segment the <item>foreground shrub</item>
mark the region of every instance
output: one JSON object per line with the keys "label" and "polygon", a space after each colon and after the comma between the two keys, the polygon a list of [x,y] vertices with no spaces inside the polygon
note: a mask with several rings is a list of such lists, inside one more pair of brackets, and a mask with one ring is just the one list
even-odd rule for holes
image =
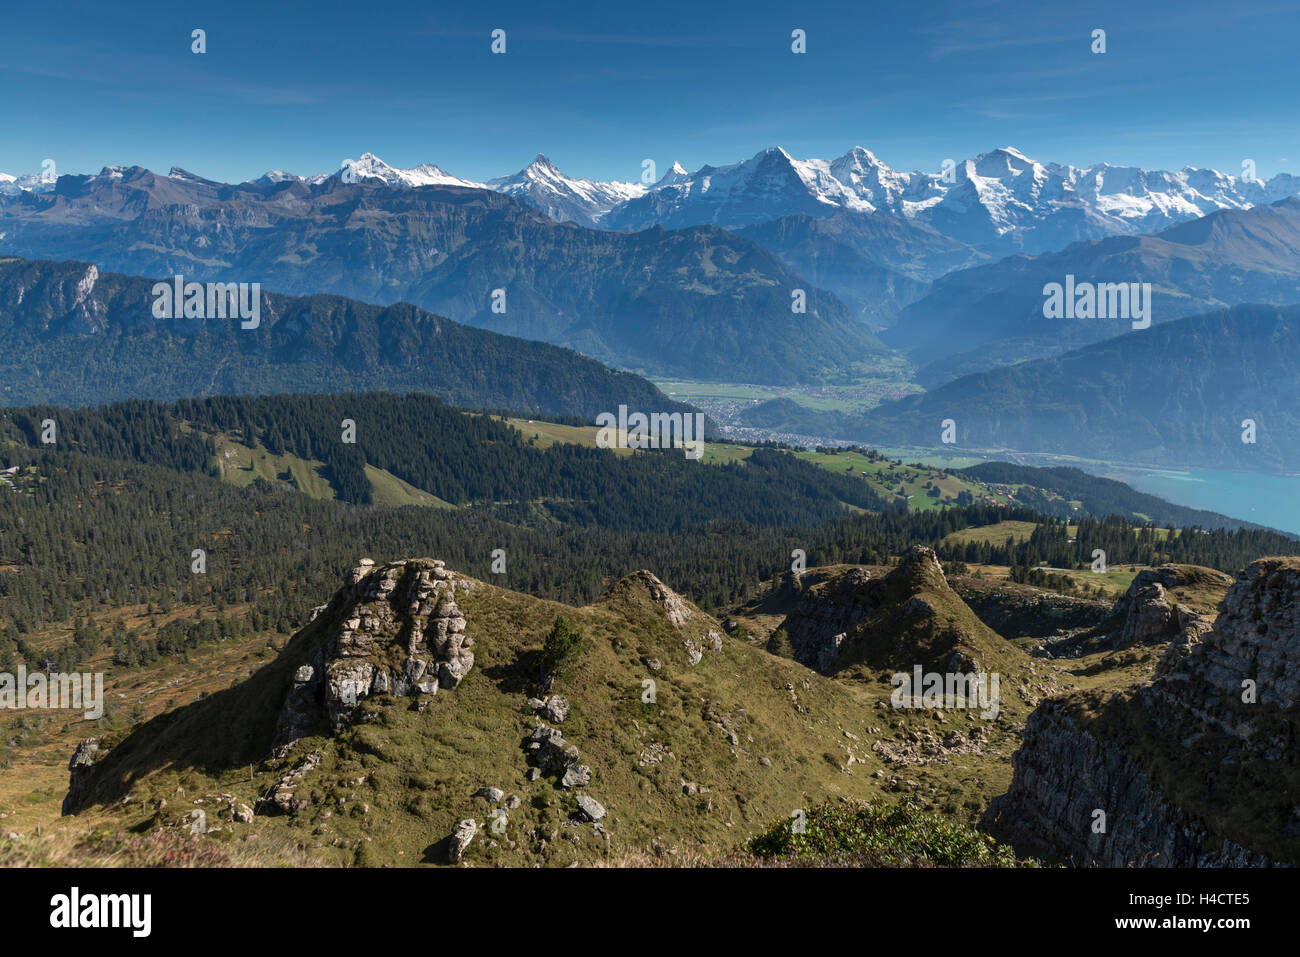
{"label": "foreground shrub", "polygon": [[801,818],[790,817],[745,844],[746,851],[767,859],[785,858],[794,863],[881,867],[1008,867],[1029,863],[1017,860],[1012,849],[977,831],[906,803],[892,805],[855,802],[830,802],[808,809]]}

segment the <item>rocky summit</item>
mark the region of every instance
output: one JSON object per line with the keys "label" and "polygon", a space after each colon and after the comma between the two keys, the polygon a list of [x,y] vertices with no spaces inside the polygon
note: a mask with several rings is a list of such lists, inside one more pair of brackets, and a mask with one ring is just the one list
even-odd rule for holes
{"label": "rocky summit", "polygon": [[997,672],[1009,695],[1031,705],[1056,688],[1053,680],[1040,672],[1030,658],[983,623],[950,585],[933,549],[916,545],[891,569],[874,577],[867,568],[850,567],[800,591],[800,597],[780,627],[787,632],[796,660],[825,674],[859,680],[872,680],[881,674],[908,673],[917,665],[927,672],[973,674]]}

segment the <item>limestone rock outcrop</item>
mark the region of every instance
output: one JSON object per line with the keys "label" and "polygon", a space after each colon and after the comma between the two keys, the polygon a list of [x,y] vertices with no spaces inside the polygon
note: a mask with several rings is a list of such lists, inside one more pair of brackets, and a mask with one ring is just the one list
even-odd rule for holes
{"label": "limestone rock outcrop", "polygon": [[687,602],[652,573],[641,569],[630,577],[638,580],[644,586],[652,601],[659,605],[670,622],[674,625],[680,627],[686,624],[693,616],[693,611]]}
{"label": "limestone rock outcrop", "polygon": [[1113,602],[1094,598],[1083,598],[1058,594],[1008,580],[957,576],[950,580],[953,589],[984,624],[1008,639],[1027,637],[1048,640],[1059,640],[1097,627],[1112,615]]}
{"label": "limestone rock outcrop", "polygon": [[361,701],[375,694],[402,696],[435,694],[441,689],[455,688],[474,666],[473,639],[465,633],[466,620],[457,603],[456,592],[468,592],[480,584],[447,569],[441,560],[414,559],[378,566],[366,558],[350,573],[344,586],[312,621],[332,630],[309,665],[298,668],[283,706],[274,741],[278,753],[306,734],[323,718],[330,728],[346,724]]}
{"label": "limestone rock outcrop", "polygon": [[320,752],[315,751],[281,777],[257,804],[255,811],[261,814],[295,814],[304,806],[304,802],[296,796],[296,791],[305,776],[319,767],[323,757]]}
{"label": "limestone rock outcrop", "polygon": [[1114,642],[1115,648],[1124,648],[1135,644],[1166,643],[1176,640],[1185,645],[1196,642],[1213,625],[1210,619],[1171,599],[1166,589],[1174,586],[1163,581],[1165,569],[1144,569],[1134,580],[1123,601],[1127,604],[1127,613],[1122,627]]}
{"label": "limestone rock outcrop", "polygon": [[797,661],[824,674],[841,674],[854,666],[910,672],[915,664],[929,670],[966,673],[1021,667],[1029,662],[1021,653],[982,623],[949,585],[934,550],[916,545],[884,576],[872,576],[866,568],[854,567],[839,569],[804,591],[782,624]]}

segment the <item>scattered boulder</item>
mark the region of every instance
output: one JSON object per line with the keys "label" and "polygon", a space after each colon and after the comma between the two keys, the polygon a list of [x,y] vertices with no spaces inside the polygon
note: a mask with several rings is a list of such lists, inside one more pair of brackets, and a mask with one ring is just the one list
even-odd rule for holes
{"label": "scattered boulder", "polygon": [[62,805],[62,813],[66,815],[73,813],[81,807],[88,795],[93,766],[102,755],[100,747],[101,738],[90,738],[81,741],[77,746],[69,762],[69,789]]}
{"label": "scattered boulder", "polygon": [[591,769],[585,765],[574,765],[565,770],[560,782],[562,788],[569,789],[588,785],[591,780]]}
{"label": "scattered boulder", "polygon": [[543,717],[554,723],[562,723],[568,715],[570,708],[568,700],[560,695],[552,695],[547,700],[542,710]]}
{"label": "scattered boulder", "polygon": [[473,840],[477,833],[478,827],[474,819],[461,820],[449,838],[448,857],[450,862],[454,864],[460,862],[465,851]]}
{"label": "scattered boulder", "polygon": [[531,759],[542,773],[562,776],[571,768],[578,764],[579,756],[577,748],[569,744],[557,729],[540,724],[530,735],[526,743]]}
{"label": "scattered boulder", "polygon": [[310,754],[300,763],[281,777],[257,803],[256,813],[267,814],[295,814],[306,805],[305,801],[295,797],[295,792],[305,775],[319,767],[322,760],[322,752],[316,751]]}
{"label": "scattered boulder", "polygon": [[577,797],[577,801],[580,813],[586,820],[593,823],[602,820],[606,815],[606,810],[599,802],[587,795],[580,793]]}

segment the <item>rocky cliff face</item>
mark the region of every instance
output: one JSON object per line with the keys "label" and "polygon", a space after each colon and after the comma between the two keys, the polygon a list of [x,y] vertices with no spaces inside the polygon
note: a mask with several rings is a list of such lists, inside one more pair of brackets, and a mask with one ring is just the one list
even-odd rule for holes
{"label": "rocky cliff face", "polygon": [[1115,613],[1123,618],[1123,625],[1108,637],[1114,648],[1122,648],[1141,643],[1166,643],[1174,639],[1185,643],[1196,640],[1210,628],[1214,618],[1213,610],[1234,582],[1230,575],[1210,569],[1180,564],[1144,569],[1136,576],[1125,595],[1116,605]]}
{"label": "rocky cliff face", "polygon": [[855,568],[809,590],[783,624],[794,651],[796,660],[823,673],[831,672],[841,644],[852,629],[880,606],[879,589],[870,589],[871,575],[866,569]]}
{"label": "rocky cliff face", "polygon": [[1138,640],[1159,635],[1169,643],[1151,682],[1110,698],[1081,693],[1047,702],[1030,717],[1022,746],[1013,758],[1014,776],[1010,790],[995,801],[982,822],[985,829],[1043,853],[1088,866],[1240,866],[1300,863],[1300,762],[1295,747],[1300,733],[1300,559],[1264,559],[1246,568],[1227,592],[1212,628],[1202,629],[1189,609],[1168,602],[1161,582],[1147,582],[1134,595],[1121,634]]}

